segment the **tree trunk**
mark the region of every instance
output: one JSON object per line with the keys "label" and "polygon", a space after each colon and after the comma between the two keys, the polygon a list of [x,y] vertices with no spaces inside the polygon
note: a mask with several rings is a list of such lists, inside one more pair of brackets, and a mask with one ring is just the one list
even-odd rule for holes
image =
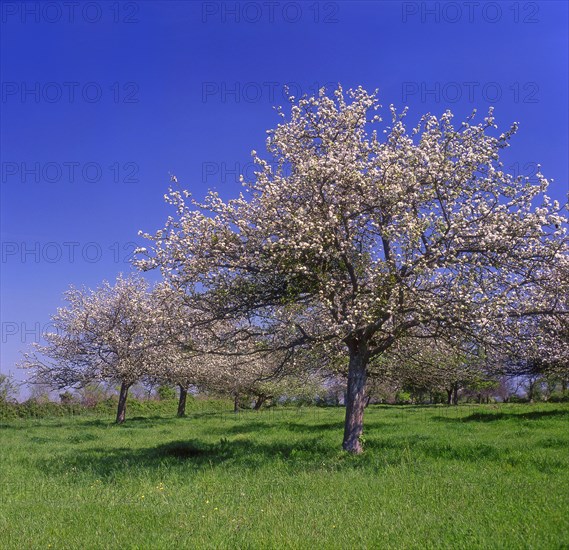
{"label": "tree trunk", "polygon": [[181,384],[179,384],[180,393],[179,398],[177,413],[178,418],[179,417],[185,417],[186,404],[187,396],[187,387],[186,387]]}
{"label": "tree trunk", "polygon": [[368,359],[368,350],[363,346],[352,345],[350,351],[350,355],[348,371],[348,384],[346,400],[346,408],[345,425],[343,443],[343,449],[354,454],[360,454],[363,450],[360,438],[363,431],[363,419],[366,401],[365,397],[366,375],[366,370]]}
{"label": "tree trunk", "polygon": [[449,405],[449,407],[452,403],[452,395],[453,391],[452,388],[446,390],[447,396],[447,405]]}
{"label": "tree trunk", "polygon": [[528,399],[530,403],[534,403],[534,396],[535,382],[530,379],[528,389]]}
{"label": "tree trunk", "polygon": [[262,405],[266,402],[269,397],[267,396],[258,396],[256,400],[255,401],[254,410],[257,411],[261,409]]}
{"label": "tree trunk", "polygon": [[116,424],[121,424],[125,421],[126,413],[126,405],[128,393],[130,386],[131,385],[124,382],[121,383],[118,405],[116,420]]}
{"label": "tree trunk", "polygon": [[233,412],[236,413],[238,413],[239,407],[239,395],[240,394],[236,393],[234,395],[234,408]]}
{"label": "tree trunk", "polygon": [[458,405],[458,384],[455,384],[453,390],[453,403],[454,405]]}

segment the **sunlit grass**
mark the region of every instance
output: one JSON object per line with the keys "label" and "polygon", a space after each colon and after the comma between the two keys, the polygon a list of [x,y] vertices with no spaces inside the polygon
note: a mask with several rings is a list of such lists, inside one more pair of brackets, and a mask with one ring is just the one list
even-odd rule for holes
{"label": "sunlit grass", "polygon": [[76,417],[3,421],[0,428],[0,548],[232,548],[564,548],[569,544],[569,408],[567,404],[440,407],[371,407],[366,411],[365,454],[354,458],[339,450],[342,433],[343,409],[279,409],[257,413],[195,413],[184,419],[173,418],[174,409],[164,409],[160,416],[130,418],[124,426],[113,426],[111,417]]}

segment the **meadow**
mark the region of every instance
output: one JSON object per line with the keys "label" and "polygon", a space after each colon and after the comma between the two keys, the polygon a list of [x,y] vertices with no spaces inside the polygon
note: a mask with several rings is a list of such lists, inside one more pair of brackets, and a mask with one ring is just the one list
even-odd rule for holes
{"label": "meadow", "polygon": [[110,548],[498,548],[569,548],[569,404],[519,404],[443,406],[370,406],[365,414],[365,454],[355,457],[340,450],[344,410],[340,408],[282,408],[237,413],[194,408],[186,418],[175,418],[175,404],[166,402],[146,416],[130,416],[122,427],[114,425],[111,414],[1,420],[0,430],[0,549],[46,548],[59,549]]}

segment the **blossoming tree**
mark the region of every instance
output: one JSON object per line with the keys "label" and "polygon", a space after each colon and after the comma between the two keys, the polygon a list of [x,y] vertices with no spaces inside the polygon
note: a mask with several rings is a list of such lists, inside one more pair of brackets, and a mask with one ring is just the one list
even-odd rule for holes
{"label": "blossoming tree", "polygon": [[124,422],[129,388],[142,378],[155,372],[162,359],[163,334],[159,304],[148,290],[147,282],[139,276],[124,277],[120,275],[114,285],[105,281],[96,289],[72,288],[65,293],[66,307],[60,308],[52,318],[53,331],[44,335],[45,343],[37,343],[33,352],[25,354],[22,366],[33,370],[32,382],[48,384],[59,389],[80,386],[97,381],[104,381],[120,384],[116,423]]}
{"label": "blossoming tree", "polygon": [[[160,380],[178,385],[179,393],[178,416],[185,416],[185,406],[189,386],[196,386],[199,390],[232,397],[234,401],[234,411],[237,412],[241,398],[255,398],[255,408],[259,408],[267,400],[278,394],[297,388],[300,383],[298,374],[305,376],[305,371],[299,373],[294,368],[296,362],[284,360],[283,353],[267,351],[266,346],[254,341],[240,342],[239,348],[224,336],[234,333],[226,323],[218,323],[206,328],[202,322],[194,326],[196,311],[193,318],[187,311],[181,318],[178,312],[179,323],[170,323],[175,332],[170,331],[164,349],[163,359],[154,371],[154,376]],[[192,319],[193,329],[187,329],[186,334],[181,333],[187,325],[183,319]],[[177,300],[173,295],[170,304]],[[170,315],[173,308],[169,307]]]}
{"label": "blossoming tree", "polygon": [[[403,115],[391,108],[391,121],[382,140],[372,126],[381,122],[377,98],[360,87],[345,93],[340,86],[330,98],[323,89],[316,97],[291,98],[290,117],[280,109],[281,123],[268,133],[267,148],[273,158],[269,162],[252,153],[258,168],[253,182],[244,182],[246,192],[227,202],[211,191],[202,203],[192,198],[188,192],[172,189],[166,199],[176,207],[176,215],[168,219],[165,228],[147,237],[154,242],[141,264],[147,269],[160,266],[165,278],[178,286],[214,319],[235,319],[241,323],[241,332],[281,330],[280,348],[328,343],[342,348],[349,359],[347,396],[343,448],[356,454],[361,451],[367,368],[371,359],[384,353],[402,338],[428,334],[434,336],[457,330],[473,341],[495,344],[525,316],[559,314],[559,303],[540,290],[551,275],[551,267],[567,253],[566,218],[560,205],[546,197],[548,182],[540,172],[537,183],[505,173],[500,162],[500,151],[508,146],[517,125],[498,135],[492,110],[481,122],[474,124],[473,115],[456,128],[448,110],[439,117],[427,114],[409,131]],[[278,329],[286,321],[288,330]]]}
{"label": "blossoming tree", "polygon": [[393,345],[390,350],[372,361],[368,368],[368,376],[373,379],[391,383],[394,388],[411,388],[427,393],[439,392],[446,393],[448,404],[458,404],[458,392],[463,388],[476,386],[491,381],[485,357],[482,350],[454,338],[444,339],[414,338],[405,338]]}

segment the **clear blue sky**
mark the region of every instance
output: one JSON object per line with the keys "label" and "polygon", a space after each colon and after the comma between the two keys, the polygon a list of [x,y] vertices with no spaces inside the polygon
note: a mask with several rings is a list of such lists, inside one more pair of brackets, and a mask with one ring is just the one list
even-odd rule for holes
{"label": "clear blue sky", "polygon": [[18,355],[46,325],[69,284],[94,286],[129,269],[128,259],[139,229],[153,231],[161,226],[168,212],[162,198],[168,187],[170,170],[197,196],[214,186],[226,197],[240,191],[236,173],[248,169],[250,149],[264,150],[265,131],[278,122],[271,105],[284,103],[282,89],[287,82],[295,93],[311,93],[326,83],[379,88],[382,105],[410,106],[409,120],[414,122],[424,111],[439,114],[450,107],[460,118],[476,107],[482,113],[495,104],[497,122],[505,128],[514,120],[522,125],[507,158],[511,170],[531,173],[539,161],[546,176],[556,180],[550,194],[563,201],[568,189],[568,2],[561,2],[303,2],[199,2],[142,0],[137,2],[97,1],[77,4],[62,2],[3,2],[1,25],[1,241],[1,373],[13,371]]}

